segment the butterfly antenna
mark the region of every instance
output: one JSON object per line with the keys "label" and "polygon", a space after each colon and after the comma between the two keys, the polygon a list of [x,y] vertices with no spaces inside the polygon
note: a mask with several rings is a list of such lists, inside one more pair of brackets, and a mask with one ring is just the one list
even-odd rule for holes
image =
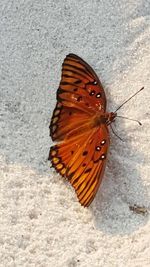
{"label": "butterfly antenna", "polygon": [[130,97],[117,108],[115,112],[117,111],[125,104],[136,95],[145,88],[143,87],[134,94]]}
{"label": "butterfly antenna", "polygon": [[113,128],[111,124],[110,125],[111,129],[114,135],[119,138],[123,143],[124,141],[121,137],[117,135]]}
{"label": "butterfly antenna", "polygon": [[117,115],[116,117],[122,118],[133,121],[137,122],[141,127],[142,123],[140,121],[126,117]]}

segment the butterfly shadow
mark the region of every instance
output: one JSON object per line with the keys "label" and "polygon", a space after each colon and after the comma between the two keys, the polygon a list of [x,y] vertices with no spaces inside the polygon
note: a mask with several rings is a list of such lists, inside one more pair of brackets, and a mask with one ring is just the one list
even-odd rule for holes
{"label": "butterfly shadow", "polygon": [[[90,208],[94,218],[94,223],[96,228],[109,234],[113,235],[118,234],[123,235],[130,234],[146,224],[148,217],[148,207],[150,200],[146,189],[144,185],[144,178],[142,174],[142,166],[144,166],[144,152],[139,152],[135,146],[133,141],[137,139],[137,144],[141,142],[136,136],[136,132],[140,130],[133,126],[133,131],[124,132],[125,127],[124,122],[119,120],[119,123],[116,124],[116,129],[118,134],[125,140],[122,142],[115,136],[111,133],[111,144],[105,174],[99,191],[95,199]],[[134,209],[135,205],[142,208],[146,212],[138,212],[138,210]]]}

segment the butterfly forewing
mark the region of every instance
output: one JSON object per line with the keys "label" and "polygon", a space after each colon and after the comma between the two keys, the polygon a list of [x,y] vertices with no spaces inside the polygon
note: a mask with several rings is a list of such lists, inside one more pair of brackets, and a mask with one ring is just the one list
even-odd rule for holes
{"label": "butterfly forewing", "polygon": [[[92,110],[93,112],[97,111],[95,110],[104,112],[106,109],[106,99],[104,90],[96,74],[92,68],[83,60],[79,57],[73,54],[69,54],[65,59],[62,66],[62,76],[59,88],[58,95],[58,100],[64,100],[69,101],[73,102],[75,106],[80,106],[80,105],[84,107],[84,112],[86,112],[89,108],[90,112]],[[67,98],[66,100],[66,96],[67,94]]]}
{"label": "butterfly forewing", "polygon": [[59,87],[57,91],[57,103],[52,116],[50,127],[50,134],[53,141],[58,140],[63,140],[68,132],[72,129],[78,127],[86,121],[91,120],[93,116],[96,112],[103,113],[106,108],[106,99],[104,90],[97,76],[92,68],[83,60],[79,57],[73,54],[69,54],[65,59],[62,68],[62,75]]}

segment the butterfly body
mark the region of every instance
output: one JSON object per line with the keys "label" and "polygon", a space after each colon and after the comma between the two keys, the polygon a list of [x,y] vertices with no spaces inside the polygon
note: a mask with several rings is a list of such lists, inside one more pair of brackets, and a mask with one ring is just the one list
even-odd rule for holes
{"label": "butterfly body", "polygon": [[89,206],[96,194],[103,177],[110,140],[108,126],[115,118],[117,114],[112,112],[107,114],[106,109],[106,98],[104,90],[94,70],[82,59],[76,55],[72,54],[68,54],[65,59],[62,66],[62,75],[59,87],[57,91],[57,103],[52,116],[50,127],[50,133],[52,140],[57,142],[57,144],[51,147],[49,155],[52,165],[60,174],[68,179],[75,190],[80,203],[84,206]]}
{"label": "butterfly body", "polygon": [[108,125],[112,123],[117,115],[117,113],[111,112],[109,113],[104,113],[103,115],[99,114],[96,115],[94,119],[94,126],[101,126],[99,125],[104,124]]}

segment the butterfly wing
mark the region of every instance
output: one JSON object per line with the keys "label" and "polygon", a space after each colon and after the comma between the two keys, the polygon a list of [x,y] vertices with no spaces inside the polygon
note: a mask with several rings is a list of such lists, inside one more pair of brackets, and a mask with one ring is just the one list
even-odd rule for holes
{"label": "butterfly wing", "polygon": [[71,129],[80,127],[84,123],[88,122],[96,112],[104,113],[106,109],[106,98],[104,90],[96,74],[92,68],[82,59],[76,55],[72,54],[68,54],[64,60],[62,67],[62,74],[60,83],[59,87],[57,91],[57,103],[52,116],[50,127],[50,134],[53,141],[58,140],[63,140]]}
{"label": "butterfly wing", "polygon": [[79,129],[87,124],[91,125],[90,124],[91,120],[91,117],[87,114],[75,108],[67,107],[63,106],[61,103],[57,103],[56,107],[55,107],[51,121],[50,128],[50,134],[53,141],[59,141],[70,138],[68,137],[71,136],[72,136],[72,131],[76,130],[76,134],[80,131]]}
{"label": "butterfly wing", "polygon": [[52,165],[61,175],[66,177],[71,183],[75,190],[80,203],[85,207],[90,205],[96,194],[102,179],[106,161],[107,153],[109,146],[109,135],[107,126],[102,123],[100,127],[96,127],[79,135],[77,135],[61,143],[51,147],[49,157],[52,163]]}

